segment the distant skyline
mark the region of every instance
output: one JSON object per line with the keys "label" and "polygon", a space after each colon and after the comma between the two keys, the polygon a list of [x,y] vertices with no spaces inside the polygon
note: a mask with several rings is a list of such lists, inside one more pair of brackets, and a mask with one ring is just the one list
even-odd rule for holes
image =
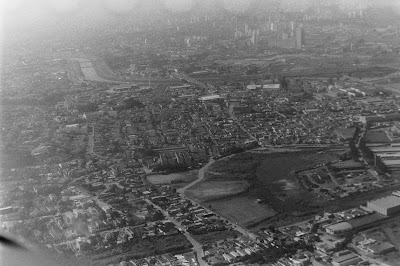
{"label": "distant skyline", "polygon": [[[264,1],[256,0],[160,0],[0,0],[1,17],[2,23],[13,24],[30,24],[47,17],[77,14],[100,20],[105,18],[109,15],[124,14],[131,12],[135,12],[150,11],[155,9],[168,10],[176,12],[196,11],[209,12],[224,8],[236,12],[243,11],[256,6],[260,5],[264,8],[272,7],[276,8],[276,3],[280,3],[280,7],[302,6],[307,7],[308,4],[315,1],[309,0],[266,0]],[[400,1],[396,0],[369,0],[372,3],[379,6],[392,5],[400,12]],[[334,0],[335,2],[343,4],[349,4],[354,3],[355,6],[368,0]]]}

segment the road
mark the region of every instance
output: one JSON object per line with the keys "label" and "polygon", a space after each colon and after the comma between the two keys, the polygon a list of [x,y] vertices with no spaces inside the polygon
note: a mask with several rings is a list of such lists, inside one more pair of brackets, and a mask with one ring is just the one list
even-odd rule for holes
{"label": "road", "polygon": [[184,187],[177,190],[177,192],[181,194],[181,195],[185,197],[185,191],[189,188],[200,182],[204,179],[205,175],[205,171],[214,163],[214,159],[210,159],[210,160],[205,166],[200,169],[198,174],[198,178]]}
{"label": "road", "polygon": [[179,222],[172,217],[165,211],[157,205],[150,201],[151,200],[146,199],[147,203],[152,205],[157,209],[163,213],[168,220],[175,224],[175,225],[182,233],[188,240],[193,246],[193,250],[197,253],[197,259],[199,263],[200,266],[208,266],[208,263],[206,262],[202,259],[204,256],[204,252],[201,244],[196,241],[183,227]]}
{"label": "road", "polygon": [[[196,184],[202,181],[205,177],[205,173],[209,168],[215,161],[214,159],[210,159],[210,161],[203,167],[199,170],[198,177],[196,180],[182,188],[177,190],[177,192],[181,194],[181,197],[191,201],[194,204],[199,204],[206,210],[213,213],[215,212],[211,210],[207,207],[199,203],[194,201],[193,199],[189,198],[185,195],[185,191]],[[227,219],[223,217],[219,216],[224,221],[237,231],[244,235],[254,239],[257,237],[252,233],[236,224],[236,223],[232,222]],[[225,160],[235,155],[231,155],[221,159],[221,160]]]}

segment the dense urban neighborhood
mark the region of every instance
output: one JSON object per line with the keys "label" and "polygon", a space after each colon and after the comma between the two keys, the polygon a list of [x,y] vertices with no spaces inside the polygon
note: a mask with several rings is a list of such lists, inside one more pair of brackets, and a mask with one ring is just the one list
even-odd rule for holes
{"label": "dense urban neighborhood", "polygon": [[132,10],[99,8],[92,0],[75,9],[26,25],[6,17],[15,27],[5,28],[1,59],[0,229],[28,247],[42,251],[55,261],[70,259],[77,265],[188,266],[224,265],[319,266],[378,265],[399,265],[400,255],[400,16],[395,9],[366,0],[340,1],[249,1],[249,5],[224,6],[225,1],[190,1],[190,9],[174,10],[157,0]]}

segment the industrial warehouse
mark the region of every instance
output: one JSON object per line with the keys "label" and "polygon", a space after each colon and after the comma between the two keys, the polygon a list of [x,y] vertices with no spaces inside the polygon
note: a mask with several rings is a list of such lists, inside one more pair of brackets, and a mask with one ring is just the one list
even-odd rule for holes
{"label": "industrial warehouse", "polygon": [[399,197],[395,195],[391,195],[389,196],[372,201],[371,201],[367,203],[367,207],[372,210],[376,211],[376,212],[386,216],[392,215],[400,211],[400,197]]}

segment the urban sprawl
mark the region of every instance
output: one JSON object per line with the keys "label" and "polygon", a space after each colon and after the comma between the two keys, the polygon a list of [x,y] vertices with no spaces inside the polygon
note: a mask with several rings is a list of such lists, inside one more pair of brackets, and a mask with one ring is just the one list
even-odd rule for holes
{"label": "urban sprawl", "polygon": [[194,1],[195,9],[176,13],[160,8],[141,7],[140,17],[109,12],[99,21],[76,14],[41,21],[24,32],[19,27],[5,32],[1,71],[1,163],[0,228],[57,259],[73,258],[77,263],[99,265],[168,266],[243,265],[300,266],[399,265],[400,255],[400,17],[392,8],[374,6],[373,1],[308,1],[306,6],[300,1],[273,1],[243,10],[222,9],[218,1]]}

